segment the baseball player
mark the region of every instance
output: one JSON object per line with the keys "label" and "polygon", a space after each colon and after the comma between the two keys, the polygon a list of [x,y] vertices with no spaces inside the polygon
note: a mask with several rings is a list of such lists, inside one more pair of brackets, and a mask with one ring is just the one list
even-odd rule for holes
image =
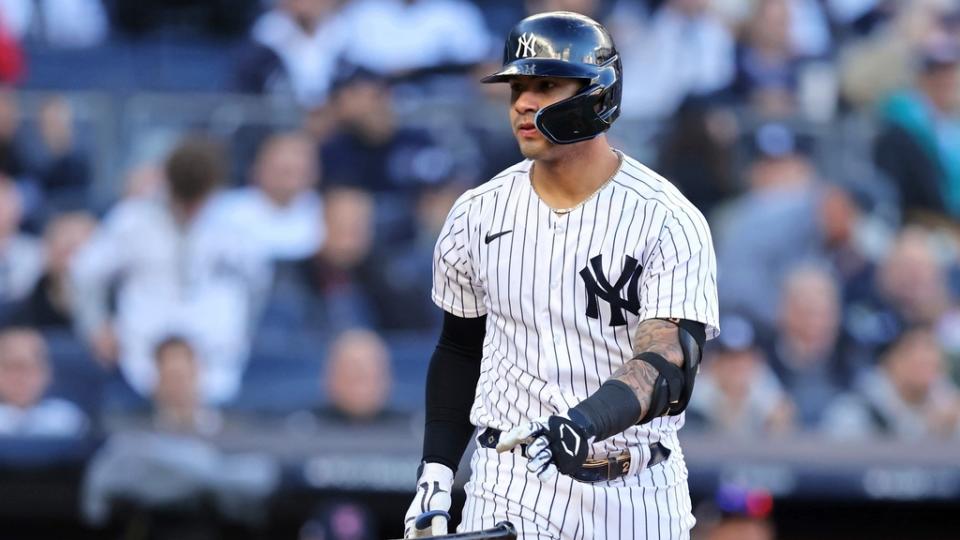
{"label": "baseball player", "polygon": [[476,427],[478,434],[459,532],[487,529],[502,521],[513,522],[521,539],[687,539],[694,524],[683,457],[677,437],[693,387],[704,341],[718,334],[715,258],[710,232],[702,214],[667,181],[637,161],[610,147],[604,133],[620,113],[621,61],[608,32],[594,20],[571,12],[552,12],[528,17],[515,26],[506,41],[503,70],[482,80],[510,84],[509,118],[525,160],[461,196],[452,209],[435,247],[433,299],[445,312],[442,330],[427,376],[425,437],[416,495],[406,515],[405,534],[409,539],[446,531],[454,472]]}

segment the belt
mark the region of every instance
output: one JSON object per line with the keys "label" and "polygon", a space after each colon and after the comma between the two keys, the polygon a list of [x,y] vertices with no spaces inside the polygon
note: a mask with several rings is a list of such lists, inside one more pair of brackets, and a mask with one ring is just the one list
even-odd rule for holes
{"label": "belt", "polygon": [[[581,468],[569,475],[582,482],[594,483],[614,480],[626,475],[630,469],[631,461],[630,452],[624,452],[618,455],[605,459],[585,461]],[[649,468],[662,462],[669,458],[671,450],[658,442],[649,445],[650,457],[645,467]],[[501,435],[501,431],[493,428],[486,428],[478,437],[478,443],[485,448],[495,448]],[[525,444],[518,447],[522,456],[527,457]]]}

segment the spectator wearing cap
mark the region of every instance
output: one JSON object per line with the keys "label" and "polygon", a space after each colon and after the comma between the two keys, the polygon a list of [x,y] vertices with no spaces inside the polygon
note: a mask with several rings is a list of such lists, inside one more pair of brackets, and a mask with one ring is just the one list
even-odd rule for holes
{"label": "spectator wearing cap", "polygon": [[833,438],[858,439],[876,437],[888,437],[914,442],[935,438],[960,440],[960,395],[956,386],[947,377],[943,350],[932,328],[920,326],[909,329],[900,336],[882,357],[880,365],[863,376],[852,392],[836,399],[825,412],[822,429]]}
{"label": "spectator wearing cap", "polygon": [[[231,399],[238,390],[249,348],[251,330],[270,279],[270,266],[254,244],[215,216],[210,202],[225,174],[222,150],[218,143],[202,137],[185,137],[165,161],[165,193],[162,198],[127,198],[110,211],[91,239],[72,260],[71,275],[78,331],[90,341],[98,358],[107,368],[117,365],[127,382],[144,397],[151,395],[157,375],[152,351],[158,342],[172,333],[186,337],[196,348],[201,364],[202,397],[205,403],[219,404]],[[108,300],[110,288],[116,287],[116,301],[113,310]]]}
{"label": "spectator wearing cap", "polygon": [[732,310],[738,311],[767,327],[773,326],[776,317],[780,287],[787,272],[800,261],[820,255],[820,234],[817,221],[818,191],[817,173],[808,155],[812,147],[810,139],[795,133],[787,124],[769,123],[760,126],[749,139],[748,146],[752,159],[746,170],[748,191],[714,214],[714,226],[716,233],[721,304]]}
{"label": "spectator wearing cap", "polygon": [[878,167],[891,178],[899,192],[903,214],[907,220],[928,220],[954,222],[960,217],[960,123],[956,118],[960,82],[958,72],[960,65],[960,46],[951,40],[929,44],[917,60],[917,72],[913,88],[893,95],[883,103],[880,112],[883,128],[874,143],[874,159]]}
{"label": "spectator wearing cap", "polygon": [[335,85],[331,105],[338,115],[338,130],[322,147],[321,154],[325,172],[325,183],[329,186],[350,186],[369,190],[375,193],[388,193],[396,195],[414,191],[423,185],[440,182],[448,178],[452,172],[452,157],[427,130],[400,126],[396,116],[392,94],[386,78],[374,72],[359,67],[345,72]]}
{"label": "spectator wearing cap", "polygon": [[63,399],[45,396],[53,377],[47,354],[46,345],[41,335],[35,330],[24,327],[14,327],[0,332],[0,435],[15,436],[48,436],[71,437],[83,435],[88,428],[89,422],[85,414],[74,404]]}
{"label": "spectator wearing cap", "polygon": [[695,391],[687,411],[687,425],[693,428],[734,436],[758,437],[767,434],[785,433],[792,428],[793,416],[793,406],[790,399],[767,364],[764,354],[758,345],[752,324],[745,318],[733,315],[722,317],[723,334],[708,347],[703,372],[698,378]]}

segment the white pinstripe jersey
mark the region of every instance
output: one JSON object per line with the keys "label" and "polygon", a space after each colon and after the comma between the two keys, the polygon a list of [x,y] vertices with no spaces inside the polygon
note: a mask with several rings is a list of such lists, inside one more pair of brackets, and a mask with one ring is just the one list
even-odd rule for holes
{"label": "white pinstripe jersey", "polygon": [[[434,255],[433,300],[446,311],[461,317],[487,316],[481,371],[470,421],[476,426],[507,430],[527,420],[564,412],[596,391],[621,365],[633,356],[632,340],[639,322],[651,318],[682,318],[705,323],[709,339],[719,333],[715,257],[709,228],[701,213],[667,180],[625,154],[617,173],[589,199],[568,213],[558,215],[539,198],[530,181],[531,160],[523,161],[463,195],[455,202],[438,240]],[[617,453],[626,447],[661,441],[676,449],[676,432],[684,423],[683,415],[655,420],[593,445],[591,456]]]}

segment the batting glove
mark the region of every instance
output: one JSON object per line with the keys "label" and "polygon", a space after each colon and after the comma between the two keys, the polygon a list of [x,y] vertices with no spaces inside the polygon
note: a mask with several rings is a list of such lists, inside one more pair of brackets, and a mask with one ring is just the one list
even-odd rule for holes
{"label": "batting glove", "polygon": [[451,494],[454,476],[454,471],[447,466],[437,463],[424,463],[417,482],[417,493],[405,516],[405,538],[416,538],[445,535],[448,531],[449,512],[452,504]]}
{"label": "batting glove", "polygon": [[571,419],[567,414],[546,417],[515,428],[502,437],[496,448],[498,452],[505,452],[521,444],[527,444],[526,454],[528,458],[527,469],[538,476],[542,480],[548,480],[557,472],[570,475],[578,470],[585,463],[592,437],[583,426]]}

